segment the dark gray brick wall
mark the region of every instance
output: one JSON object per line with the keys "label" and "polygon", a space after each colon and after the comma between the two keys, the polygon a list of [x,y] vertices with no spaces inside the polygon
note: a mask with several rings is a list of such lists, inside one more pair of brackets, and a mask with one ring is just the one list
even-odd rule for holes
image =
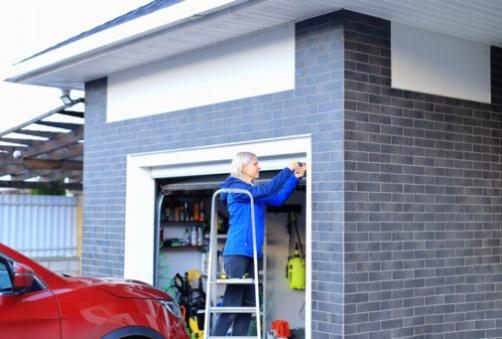
{"label": "dark gray brick wall", "polygon": [[502,51],[492,48],[492,105],[399,90],[390,88],[390,25],[387,21],[344,11],[308,20],[296,26],[296,90],[106,124],[106,78],[86,84],[86,108],[83,272],[87,274],[102,276],[123,276],[123,267],[126,154],[271,138],[310,133],[313,141],[312,190],[313,338],[502,338],[501,187]]}
{"label": "dark gray brick wall", "polygon": [[502,54],[500,49],[492,48],[492,105],[400,90],[391,89],[390,22],[350,12],[344,12],[345,118],[345,301],[344,328],[345,338],[502,338],[502,283],[501,246],[502,228],[501,199],[502,74],[501,70]]}
{"label": "dark gray brick wall", "polygon": [[91,275],[104,276],[122,276],[123,272],[126,160],[126,154],[271,138],[310,133],[312,137],[312,169],[313,195],[312,199],[313,241],[312,247],[313,277],[313,332],[315,338],[341,338],[342,326],[342,284],[343,184],[343,32],[336,15],[328,15],[296,25],[296,85],[295,90],[136,119],[106,124],[106,78],[86,84],[86,121],[85,144],[83,273]]}

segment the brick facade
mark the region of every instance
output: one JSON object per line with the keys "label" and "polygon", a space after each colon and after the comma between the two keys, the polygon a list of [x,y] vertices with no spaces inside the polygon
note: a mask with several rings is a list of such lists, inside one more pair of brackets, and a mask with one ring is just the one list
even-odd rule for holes
{"label": "brick facade", "polygon": [[[465,338],[502,337],[501,203],[500,193],[501,107],[399,90],[390,89],[390,25],[387,21],[343,11],[307,20],[296,25],[296,90],[106,124],[106,78],[86,83],[86,130],[85,134],[83,272],[100,276],[121,276],[123,272],[126,154],[245,141],[310,133],[312,137],[312,312],[312,338],[460,338],[452,332],[459,331]],[[502,52],[492,48],[492,75],[494,104],[502,105]]]}
{"label": "brick facade", "polygon": [[298,25],[296,33],[296,86],[295,90],[140,118],[106,124],[106,78],[86,84],[86,114],[84,176],[84,197],[83,273],[100,276],[123,276],[124,244],[126,159],[127,154],[210,145],[288,136],[308,133],[312,134],[313,226],[313,254],[314,290],[313,301],[314,333],[341,333],[342,279],[342,228],[343,132],[343,111],[342,30],[338,21],[332,16],[318,20],[314,20]]}
{"label": "brick facade", "polygon": [[502,338],[502,266],[501,262],[502,212],[501,140],[502,135],[501,84],[501,49],[492,48],[492,92],[494,105],[483,104],[391,88],[390,22],[354,13],[345,12],[344,19],[345,115],[345,300],[344,328],[345,338]]}

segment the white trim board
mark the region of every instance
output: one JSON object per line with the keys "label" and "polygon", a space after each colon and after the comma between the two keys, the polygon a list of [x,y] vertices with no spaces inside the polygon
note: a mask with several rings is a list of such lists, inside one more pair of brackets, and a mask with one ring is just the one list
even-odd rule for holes
{"label": "white trim board", "polygon": [[[217,145],[188,149],[128,155],[127,160],[126,194],[125,238],[124,261],[124,277],[130,279],[137,279],[153,284],[154,274],[154,266],[155,192],[155,179],[166,175],[173,176],[205,175],[228,172],[231,160],[238,151],[249,151],[257,154],[263,170],[280,169],[288,165],[288,161],[293,159],[304,160],[308,163],[311,171],[311,139],[310,134],[277,139],[270,139],[239,143]],[[306,177],[306,287],[305,296],[306,300],[305,313],[306,338],[311,338],[312,266],[312,251],[311,247],[312,235],[312,189],[311,176]],[[222,167],[226,162],[226,171]]]}

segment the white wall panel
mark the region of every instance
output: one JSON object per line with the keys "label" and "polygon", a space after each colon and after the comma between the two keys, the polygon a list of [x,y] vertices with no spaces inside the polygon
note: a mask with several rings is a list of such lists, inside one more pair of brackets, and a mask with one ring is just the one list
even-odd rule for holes
{"label": "white wall panel", "polygon": [[160,62],[113,74],[108,77],[107,100],[107,122],[111,122],[205,105],[293,89],[295,78],[294,24],[283,27],[180,56]]}
{"label": "white wall panel", "polygon": [[429,31],[419,29],[393,22],[391,32],[392,87],[402,89],[488,103],[491,102],[490,63],[490,46]]}
{"label": "white wall panel", "polygon": [[77,197],[53,196],[6,195],[0,195],[0,241],[30,257],[77,256]]}

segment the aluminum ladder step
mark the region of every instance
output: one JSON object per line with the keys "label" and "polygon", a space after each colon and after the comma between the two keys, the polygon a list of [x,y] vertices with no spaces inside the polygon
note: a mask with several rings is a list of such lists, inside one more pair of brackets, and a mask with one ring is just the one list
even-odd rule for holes
{"label": "aluminum ladder step", "polygon": [[255,279],[249,278],[244,279],[238,278],[230,278],[228,279],[218,279],[211,281],[214,284],[254,284]]}
{"label": "aluminum ladder step", "polygon": [[256,307],[251,307],[233,306],[230,306],[226,307],[210,307],[209,310],[212,313],[256,313]]}

